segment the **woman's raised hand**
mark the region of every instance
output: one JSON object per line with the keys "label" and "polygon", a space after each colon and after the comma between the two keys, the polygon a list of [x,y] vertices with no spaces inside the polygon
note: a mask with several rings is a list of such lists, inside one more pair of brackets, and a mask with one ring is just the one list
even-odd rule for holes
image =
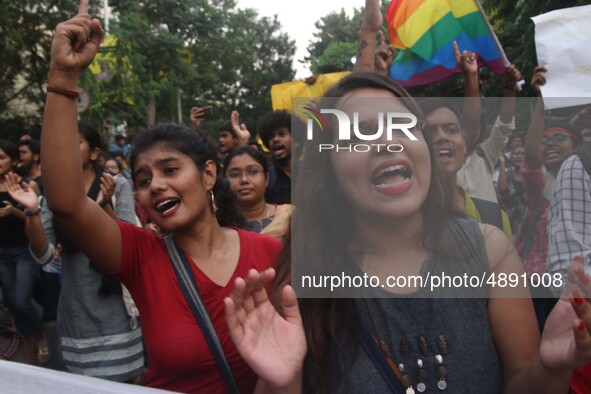
{"label": "woman's raised hand", "polygon": [[558,302],[549,316],[543,331],[540,352],[540,359],[547,368],[558,371],[569,371],[587,364],[591,363],[591,305],[589,301],[591,294],[591,280],[584,272],[581,260],[577,256],[569,268],[568,275],[569,282],[562,297]]}
{"label": "woman's raised hand", "polygon": [[362,25],[362,29],[366,29],[369,31],[378,32],[381,28],[383,24],[383,17],[382,12],[380,8],[380,0],[366,0],[365,3],[364,15],[364,19]]}
{"label": "woman's raised hand", "polygon": [[390,45],[385,42],[385,38],[383,32],[379,30],[378,34],[379,46],[375,54],[375,71],[383,75],[388,75],[390,67],[394,58],[394,51]]}
{"label": "woman's raised hand", "polygon": [[245,124],[240,122],[240,116],[238,110],[233,110],[231,114],[231,124],[240,145],[248,145],[250,138],[251,134],[247,128]]}
{"label": "woman's raised hand", "polygon": [[541,93],[541,87],[547,82],[545,74],[547,72],[547,68],[542,66],[538,66],[534,68],[533,74],[531,82],[531,85],[534,91],[539,94]]}
{"label": "woman's raised hand", "polygon": [[100,206],[103,206],[109,202],[113,196],[116,185],[116,178],[111,175],[107,173],[103,173],[101,177],[100,191],[96,201]]}
{"label": "woman's raised hand", "polygon": [[272,281],[276,272],[272,269],[261,272],[251,269],[246,278],[236,278],[235,287],[230,297],[224,298],[226,319],[231,337],[242,357],[265,384],[268,389],[288,390],[300,386],[301,371],[307,347],[302,321],[295,294],[290,286],[286,286],[282,291],[282,300],[283,318],[277,311],[270,301],[264,286]]}
{"label": "woman's raised hand", "polygon": [[51,50],[50,75],[49,79],[66,77],[78,79],[83,70],[90,65],[98,51],[104,32],[100,25],[98,19],[92,19],[88,13],[89,5],[88,0],[80,0],[78,14],[74,17],[58,25],[53,40]]}
{"label": "woman's raised hand", "polygon": [[5,183],[7,191],[14,200],[30,211],[36,210],[39,205],[38,195],[32,190],[26,182],[19,183],[20,178],[16,173],[11,172],[6,175],[5,179]]}

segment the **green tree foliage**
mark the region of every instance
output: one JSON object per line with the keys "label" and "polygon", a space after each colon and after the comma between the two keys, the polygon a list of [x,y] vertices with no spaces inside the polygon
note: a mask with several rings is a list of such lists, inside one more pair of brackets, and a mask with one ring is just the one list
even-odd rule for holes
{"label": "green tree foliage", "polygon": [[237,9],[233,0],[177,0],[141,1],[119,0],[111,3],[118,16],[112,30],[117,39],[117,59],[129,59],[129,70],[124,60],[117,63],[116,77],[101,89],[110,93],[113,100],[107,100],[95,105],[89,115],[114,123],[125,120],[132,130],[142,128],[148,123],[177,120],[179,88],[181,89],[182,115],[187,123],[190,106],[213,105],[215,115],[205,123],[212,129],[229,120],[230,110],[239,109],[243,120],[254,120],[271,109],[270,90],[272,84],[293,79],[292,59],[296,43],[280,32],[280,23],[275,19],[259,18],[255,11]]}
{"label": "green tree foliage", "polygon": [[64,0],[0,0],[0,136],[13,138],[23,133],[31,133],[37,136],[40,128],[41,111],[34,111],[42,104],[44,96],[43,87],[49,67],[48,56],[52,37],[47,31],[53,29],[58,23],[74,13],[77,7],[75,2]]}
{"label": "green tree foliage", "polygon": [[[110,0],[112,15],[110,34],[116,37],[113,44],[101,48],[101,52],[113,54],[115,61],[109,65],[108,77],[99,81],[89,70],[82,76],[81,85],[92,94],[91,108],[82,114],[82,118],[98,125],[127,123],[132,133],[153,122],[176,121],[178,92],[180,88],[183,120],[188,123],[189,108],[194,105],[214,105],[214,117],[207,122],[213,127],[228,120],[231,110],[237,107],[244,122],[253,121],[271,109],[270,98],[271,85],[293,79],[292,59],[295,52],[295,42],[280,31],[281,27],[276,18],[260,18],[255,11],[238,9],[234,0]],[[14,130],[13,137],[28,131],[38,135],[44,97],[43,86],[47,76],[50,45],[54,26],[75,14],[77,3],[69,0],[54,0],[24,1],[2,0],[0,18],[0,96],[0,131],[4,137],[8,130]],[[35,116],[20,116],[9,104],[21,99],[38,107]],[[91,14],[102,18],[101,2],[92,1]]]}
{"label": "green tree foliage", "polygon": [[[357,7],[354,11],[353,16],[349,17],[343,8],[338,12],[333,11],[327,15],[320,18],[314,25],[318,31],[314,33],[314,40],[309,43],[307,50],[309,54],[304,60],[313,63],[319,59],[330,45],[336,43],[348,43],[352,42],[356,44],[358,35],[359,29],[363,20],[363,9]],[[355,56],[354,52],[348,57]]]}
{"label": "green tree foliage", "polygon": [[214,117],[207,123],[212,129],[229,120],[229,115],[232,109],[238,109],[244,122],[254,131],[255,121],[271,109],[270,90],[272,85],[292,80],[296,74],[291,64],[295,50],[295,42],[284,33],[280,33],[280,25],[276,18],[259,18],[253,9],[231,11],[227,16],[226,25],[200,45],[192,46],[191,51],[196,69],[196,74],[187,87],[183,88],[186,98],[187,105],[212,105],[214,109]]}
{"label": "green tree foliage", "polygon": [[[116,44],[106,50],[115,53],[116,63],[109,71],[109,79],[93,83],[92,78],[85,79],[96,99],[89,112],[83,116],[96,124],[119,124],[124,121],[134,129],[144,127],[155,123],[160,109],[165,106],[178,87],[182,86],[192,75],[193,69],[183,52],[186,41],[196,29],[190,21],[196,20],[199,9],[188,1],[184,5],[179,2],[166,0],[142,2],[121,0],[110,3],[117,16],[112,25],[112,33],[116,38]],[[174,120],[174,116],[169,116],[167,120]]]}
{"label": "green tree foliage", "polygon": [[328,46],[318,58],[312,61],[312,70],[313,74],[320,74],[352,70],[353,64],[351,59],[354,58],[357,51],[357,43],[353,42],[334,42],[328,45]]}

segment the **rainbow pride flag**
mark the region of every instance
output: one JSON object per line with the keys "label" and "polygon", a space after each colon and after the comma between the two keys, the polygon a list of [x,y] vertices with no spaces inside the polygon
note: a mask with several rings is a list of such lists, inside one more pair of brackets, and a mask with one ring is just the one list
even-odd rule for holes
{"label": "rainbow pride flag", "polygon": [[477,5],[474,0],[393,0],[388,8],[386,16],[390,41],[393,46],[399,50],[390,69],[390,76],[404,86],[419,86],[437,82],[460,72],[456,64],[453,46],[453,42],[457,41],[460,51],[469,50],[478,54],[479,68],[485,65],[498,75],[504,74],[506,68],[500,51]]}

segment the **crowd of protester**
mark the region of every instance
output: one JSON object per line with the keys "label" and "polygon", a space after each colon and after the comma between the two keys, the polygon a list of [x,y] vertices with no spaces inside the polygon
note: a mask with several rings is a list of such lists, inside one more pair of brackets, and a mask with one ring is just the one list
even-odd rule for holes
{"label": "crowd of protester", "polygon": [[[361,122],[375,123],[375,117],[391,111],[417,113],[424,122],[414,128],[415,141],[405,144],[403,152],[324,152],[318,147],[335,142],[334,127],[322,132],[318,140],[306,141],[304,123],[286,111],[270,111],[249,131],[235,110],[219,128],[217,145],[208,139],[203,127],[209,108],[192,107],[189,125],[163,123],[136,134],[131,142],[118,133],[110,151],[94,126],[78,120],[74,94],[81,74],[94,58],[104,32],[83,0],[77,16],[58,26],[54,37],[41,142],[25,135],[18,141],[0,140],[0,309],[6,309],[16,330],[30,344],[36,363],[82,375],[182,392],[353,392],[477,392],[591,393],[591,240],[591,106],[578,107],[559,122],[547,118],[541,93],[548,69],[539,66],[532,71],[531,86],[538,95],[527,130],[516,130],[517,83],[527,71],[508,65],[498,114],[492,125],[483,126],[476,54],[453,45],[464,83],[464,100],[460,104],[441,98],[415,99],[386,74],[394,52],[384,41],[379,0],[367,0],[355,69],[312,104],[315,109],[336,108],[348,114],[360,112]],[[547,273],[561,278],[540,291],[494,287],[486,293],[461,297],[445,289],[426,297],[423,289],[376,290],[354,297],[345,292],[336,297],[297,298],[291,284],[293,260],[318,277],[342,272],[380,277],[469,272],[479,274],[510,272],[530,277]],[[51,352],[47,339],[57,338],[57,349]],[[363,108],[356,99],[378,99]]]}

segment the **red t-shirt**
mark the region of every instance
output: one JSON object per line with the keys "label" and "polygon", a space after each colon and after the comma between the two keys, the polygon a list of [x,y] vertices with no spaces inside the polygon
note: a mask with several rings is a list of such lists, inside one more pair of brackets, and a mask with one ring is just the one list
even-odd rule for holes
{"label": "red t-shirt", "polygon": [[571,384],[571,392],[574,394],[588,394],[591,389],[591,363],[575,370],[572,377]]}
{"label": "red t-shirt", "polygon": [[[122,236],[122,257],[120,271],[115,274],[129,290],[139,310],[148,358],[148,371],[144,377],[147,386],[187,393],[227,393],[226,384],[179,286],[162,238],[129,224],[118,222]],[[230,337],[224,315],[223,298],[232,293],[235,277],[244,277],[252,267],[260,271],[273,266],[280,252],[281,244],[277,239],[254,233],[238,230],[240,241],[240,257],[234,273],[226,286],[222,287],[211,281],[195,264],[191,264],[201,296],[215,328],[240,391],[244,393],[253,392],[257,377],[239,355]]]}

